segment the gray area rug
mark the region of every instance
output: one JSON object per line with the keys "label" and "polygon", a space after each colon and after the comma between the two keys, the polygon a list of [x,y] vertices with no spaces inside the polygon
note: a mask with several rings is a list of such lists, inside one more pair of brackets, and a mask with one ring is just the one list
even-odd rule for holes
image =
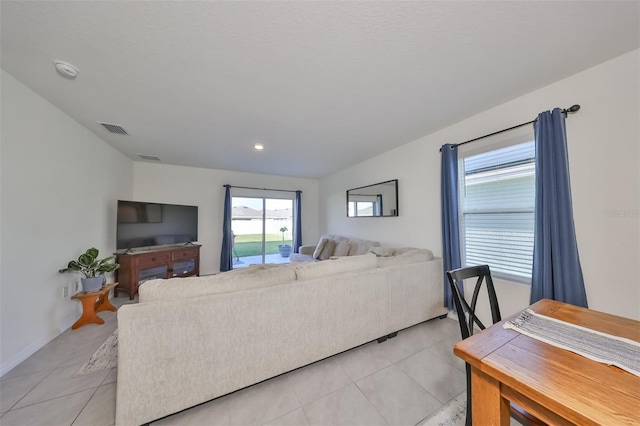
{"label": "gray area rug", "polygon": [[116,329],[81,368],[76,372],[74,376],[80,376],[97,372],[112,368],[117,366],[118,354],[118,329]]}
{"label": "gray area rug", "polygon": [[[464,426],[466,418],[466,392],[463,392],[439,409],[438,411],[418,425],[421,426]],[[511,426],[523,426],[518,421],[511,417],[509,424]]]}
{"label": "gray area rug", "polygon": [[464,426],[466,417],[466,392],[463,392],[439,409],[437,412],[423,422],[418,426]]}

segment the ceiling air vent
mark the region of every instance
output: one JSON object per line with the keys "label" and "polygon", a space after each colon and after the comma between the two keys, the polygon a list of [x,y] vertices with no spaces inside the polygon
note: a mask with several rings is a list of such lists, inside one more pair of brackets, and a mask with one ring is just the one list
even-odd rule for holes
{"label": "ceiling air vent", "polygon": [[124,135],[128,135],[128,134],[121,126],[117,125],[99,122],[98,123],[100,124],[107,130],[111,133]]}
{"label": "ceiling air vent", "polygon": [[160,161],[161,161],[159,157],[152,155],[138,154],[139,157],[145,160]]}

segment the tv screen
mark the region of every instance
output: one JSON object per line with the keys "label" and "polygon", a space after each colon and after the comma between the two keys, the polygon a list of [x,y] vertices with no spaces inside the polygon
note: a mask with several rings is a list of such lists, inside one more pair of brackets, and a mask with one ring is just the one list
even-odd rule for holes
{"label": "tv screen", "polygon": [[198,240],[198,206],[193,206],[153,203],[118,200],[117,213],[117,236],[116,249],[118,250],[188,243]]}

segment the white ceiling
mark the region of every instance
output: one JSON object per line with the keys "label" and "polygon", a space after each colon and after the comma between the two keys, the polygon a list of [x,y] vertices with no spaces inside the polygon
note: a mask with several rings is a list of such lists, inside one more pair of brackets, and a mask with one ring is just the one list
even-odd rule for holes
{"label": "white ceiling", "polygon": [[[239,2],[81,1],[1,1],[1,67],[133,160],[142,161],[137,154],[155,155],[168,164],[311,178],[322,177],[435,131],[484,110],[639,47],[639,1],[581,1],[417,1]],[[81,71],[75,81],[64,79],[55,73],[53,59],[68,61]],[[98,125],[98,121],[121,125],[130,135],[113,135]],[[265,144],[264,152],[255,152],[251,146],[258,140]]]}

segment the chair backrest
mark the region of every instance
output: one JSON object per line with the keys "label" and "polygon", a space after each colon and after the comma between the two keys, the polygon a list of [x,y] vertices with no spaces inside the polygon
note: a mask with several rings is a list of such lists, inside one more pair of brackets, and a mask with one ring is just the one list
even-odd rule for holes
{"label": "chair backrest", "polygon": [[[484,280],[488,292],[489,300],[493,323],[501,321],[501,316],[495,290],[491,276],[489,265],[481,265],[447,271],[447,276],[452,290],[452,294],[458,317],[462,338],[465,339],[472,335],[474,330],[474,322],[482,331],[486,328],[476,315],[476,305],[480,289]],[[466,301],[456,282],[466,279],[477,277],[470,306]]]}

